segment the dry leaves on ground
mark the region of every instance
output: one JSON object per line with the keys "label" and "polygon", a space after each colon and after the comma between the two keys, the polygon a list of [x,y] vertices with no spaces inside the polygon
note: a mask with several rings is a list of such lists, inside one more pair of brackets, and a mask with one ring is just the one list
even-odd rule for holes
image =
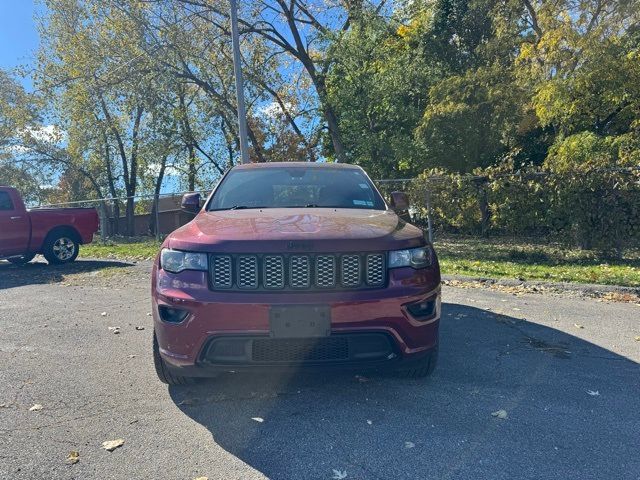
{"label": "dry leaves on ground", "polygon": [[508,416],[507,411],[502,409],[491,413],[492,416],[501,419],[506,419]]}
{"label": "dry leaves on ground", "polygon": [[124,440],[122,439],[115,439],[117,440],[106,441],[102,443],[102,448],[111,452],[112,451],[120,447],[124,444]]}
{"label": "dry leaves on ground", "polygon": [[66,462],[71,465],[75,464],[79,462],[79,452],[77,451],[70,451],[67,457]]}

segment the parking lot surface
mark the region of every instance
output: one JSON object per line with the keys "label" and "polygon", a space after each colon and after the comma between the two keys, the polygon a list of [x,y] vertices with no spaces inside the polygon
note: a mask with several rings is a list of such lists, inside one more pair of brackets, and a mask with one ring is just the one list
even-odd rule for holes
{"label": "parking lot surface", "polygon": [[[195,386],[168,387],[157,380],[151,358],[152,323],[149,294],[150,263],[80,261],[68,267],[50,267],[38,262],[21,270],[0,261],[0,479],[263,479],[640,479],[640,315],[640,305],[553,294],[515,294],[494,290],[444,287],[439,366],[430,379],[408,380],[370,372],[309,374],[295,372],[267,375],[231,373]],[[110,452],[102,448],[102,442],[123,439],[123,445]],[[78,452],[76,464],[66,460],[71,451]]]}

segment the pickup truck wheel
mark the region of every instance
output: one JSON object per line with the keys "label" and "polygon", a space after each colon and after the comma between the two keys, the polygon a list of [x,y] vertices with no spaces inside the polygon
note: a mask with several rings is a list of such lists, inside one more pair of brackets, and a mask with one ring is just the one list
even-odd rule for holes
{"label": "pickup truck wheel", "polygon": [[35,256],[35,254],[27,254],[29,255],[25,255],[17,257],[12,257],[8,258],[8,261],[15,265],[24,265],[30,262]]}
{"label": "pickup truck wheel", "polygon": [[438,354],[438,350],[434,349],[426,358],[414,364],[409,367],[403,368],[402,367],[396,370],[396,376],[403,378],[422,378],[431,375],[435,369],[437,362]]}
{"label": "pickup truck wheel", "polygon": [[77,258],[79,251],[79,245],[72,233],[67,231],[61,231],[59,232],[55,232],[49,235],[46,240],[43,249],[43,254],[48,262],[51,264],[63,264],[72,262]]}
{"label": "pickup truck wheel", "polygon": [[154,332],[153,339],[153,352],[154,364],[157,375],[161,382],[170,385],[186,385],[195,383],[196,378],[175,375],[171,372],[160,355],[157,339]]}

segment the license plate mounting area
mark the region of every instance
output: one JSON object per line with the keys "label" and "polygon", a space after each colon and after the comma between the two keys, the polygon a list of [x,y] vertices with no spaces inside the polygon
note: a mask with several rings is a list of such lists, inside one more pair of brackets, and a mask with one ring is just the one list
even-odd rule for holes
{"label": "license plate mounting area", "polygon": [[270,335],[273,338],[313,338],[329,336],[331,332],[331,311],[329,306],[325,305],[281,305],[271,307],[269,311]]}

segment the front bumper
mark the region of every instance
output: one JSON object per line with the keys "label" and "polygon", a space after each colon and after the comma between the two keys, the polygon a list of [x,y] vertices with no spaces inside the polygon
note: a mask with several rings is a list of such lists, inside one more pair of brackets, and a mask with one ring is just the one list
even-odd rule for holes
{"label": "front bumper", "polygon": [[[440,313],[440,279],[438,270],[403,268],[390,270],[388,287],[374,290],[294,293],[288,292],[217,292],[209,290],[206,272],[185,271],[179,274],[171,274],[155,267],[153,272],[152,293],[154,323],[161,356],[169,367],[180,370],[185,375],[204,375],[208,372],[239,369],[249,367],[335,367],[388,365],[420,359],[437,348]],[[269,310],[272,305],[319,305],[328,305],[331,313],[331,335],[317,339],[275,339],[270,337]],[[159,305],[187,311],[187,317],[180,323],[171,323],[161,320],[158,309]],[[428,316],[417,319],[409,313],[407,306],[418,302],[433,302],[433,311]]]}

